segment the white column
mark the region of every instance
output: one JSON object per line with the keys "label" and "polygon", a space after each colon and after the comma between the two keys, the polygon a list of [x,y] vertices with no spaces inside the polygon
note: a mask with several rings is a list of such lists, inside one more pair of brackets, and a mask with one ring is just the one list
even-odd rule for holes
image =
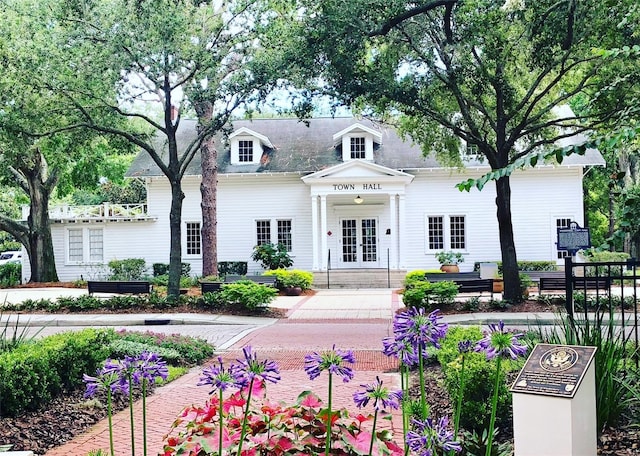
{"label": "white column", "polygon": [[327,242],[327,206],[326,195],[321,195],[320,200],[320,221],[321,229],[320,236],[321,242],[320,263],[322,266],[322,270],[327,270],[327,255],[328,251]]}
{"label": "white column", "polygon": [[405,268],[405,261],[404,254],[405,248],[404,244],[405,242],[405,238],[403,230],[406,225],[405,216],[406,218],[405,195],[400,193],[398,196],[398,220],[397,229],[398,235],[397,239],[398,251],[398,266],[401,270]]}
{"label": "white column", "polygon": [[320,269],[319,248],[319,238],[318,215],[318,196],[314,194],[311,198],[312,239],[312,249],[313,265],[312,267],[314,271]]}
{"label": "white column", "polygon": [[398,269],[398,243],[397,245],[398,228],[396,202],[396,195],[391,194],[389,195],[390,229],[389,243],[390,253],[390,265],[391,269]]}

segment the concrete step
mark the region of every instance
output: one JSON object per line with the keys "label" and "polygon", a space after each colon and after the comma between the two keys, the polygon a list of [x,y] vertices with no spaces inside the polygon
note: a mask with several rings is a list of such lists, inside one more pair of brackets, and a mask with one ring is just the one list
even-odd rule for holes
{"label": "concrete step", "polygon": [[402,288],[406,271],[400,270],[389,271],[385,269],[333,269],[333,270],[314,273],[313,287],[318,289],[337,288]]}

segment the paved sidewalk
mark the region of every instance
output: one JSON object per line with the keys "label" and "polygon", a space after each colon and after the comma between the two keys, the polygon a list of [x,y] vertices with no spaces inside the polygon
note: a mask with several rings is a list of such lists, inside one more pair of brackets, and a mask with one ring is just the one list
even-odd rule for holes
{"label": "paved sidewalk", "polygon": [[[242,347],[249,344],[261,358],[273,359],[279,363],[283,380],[276,385],[268,385],[270,400],[292,402],[303,390],[312,389],[321,397],[326,397],[326,373],[314,381],[309,380],[303,369],[304,354],[335,348],[354,350],[357,362],[355,379],[349,383],[336,382],[334,393],[336,406],[344,406],[355,412],[351,396],[363,384],[373,382],[378,375],[389,387],[399,387],[396,362],[381,354],[381,338],[392,334],[392,317],[402,305],[399,295],[390,289],[359,289],[355,290],[318,290],[313,296],[279,297],[271,306],[287,310],[287,319],[276,319],[194,314],[97,314],[69,315],[33,314],[19,316],[19,324],[26,324],[27,320],[32,328],[44,327],[42,334],[77,329],[88,326],[104,326],[201,336],[215,344],[220,355],[228,362],[240,357]],[[166,386],[158,389],[147,401],[149,456],[161,451],[163,436],[169,431],[171,424],[185,406],[203,404],[208,396],[208,388],[197,386],[202,368],[194,368],[186,375]],[[444,320],[453,324],[485,324],[502,319],[506,324],[554,324],[554,314],[497,313],[445,315]],[[86,456],[89,451],[101,448],[108,449],[108,428],[105,420],[82,435],[46,453],[46,456]],[[130,444],[129,416],[126,410],[114,416],[114,433],[117,455],[131,455]],[[398,413],[388,425],[398,436],[401,431],[401,418]],[[136,427],[141,423],[141,405],[137,404],[135,412]],[[70,290],[81,294],[87,290],[59,289],[63,296]],[[12,294],[12,299],[25,298],[30,293]],[[136,443],[136,452],[141,454],[142,442]],[[20,289],[32,292],[31,296],[38,295],[39,291],[31,289]],[[45,293],[53,296],[56,291],[48,288]],[[17,317],[5,315],[14,324]]]}

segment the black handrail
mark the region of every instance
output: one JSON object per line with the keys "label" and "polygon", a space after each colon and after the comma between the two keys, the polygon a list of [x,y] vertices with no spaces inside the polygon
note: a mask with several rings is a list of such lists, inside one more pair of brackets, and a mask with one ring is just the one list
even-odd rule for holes
{"label": "black handrail", "polygon": [[330,289],[330,279],[331,261],[331,252],[329,248],[328,250],[327,269],[327,289]]}

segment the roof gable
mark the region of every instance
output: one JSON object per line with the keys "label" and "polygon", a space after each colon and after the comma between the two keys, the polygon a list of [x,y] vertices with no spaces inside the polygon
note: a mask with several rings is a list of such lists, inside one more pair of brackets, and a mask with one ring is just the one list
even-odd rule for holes
{"label": "roof gable", "polygon": [[375,142],[381,143],[382,139],[382,135],[380,132],[366,126],[358,122],[338,132],[333,135],[333,140],[338,141],[344,136],[351,133],[366,133],[372,136]]}
{"label": "roof gable", "polygon": [[309,184],[313,181],[321,181],[342,180],[345,178],[390,178],[403,180],[406,179],[413,179],[412,175],[366,161],[360,160],[353,160],[307,175],[301,179]]}

